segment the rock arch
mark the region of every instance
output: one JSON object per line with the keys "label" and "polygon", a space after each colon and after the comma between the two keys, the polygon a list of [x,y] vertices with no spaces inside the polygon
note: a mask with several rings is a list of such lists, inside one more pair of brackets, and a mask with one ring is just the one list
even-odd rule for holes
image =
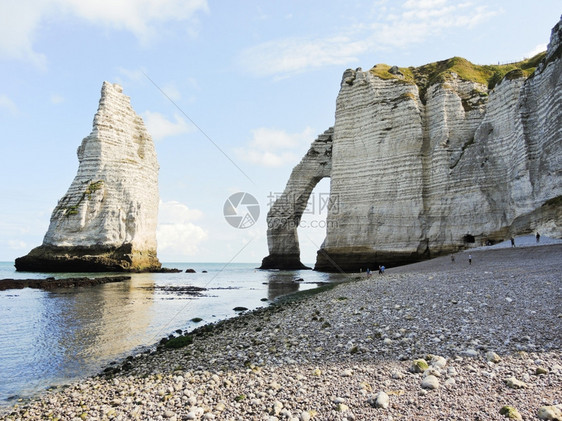
{"label": "rock arch", "polygon": [[260,269],[309,269],[300,262],[300,250],[297,229],[311,193],[320,180],[331,175],[332,161],[332,148],[333,128],[329,128],[312,143],[308,151],[301,161],[293,170],[283,193],[273,204],[268,212],[267,219],[268,228],[267,235],[269,255],[263,259]]}

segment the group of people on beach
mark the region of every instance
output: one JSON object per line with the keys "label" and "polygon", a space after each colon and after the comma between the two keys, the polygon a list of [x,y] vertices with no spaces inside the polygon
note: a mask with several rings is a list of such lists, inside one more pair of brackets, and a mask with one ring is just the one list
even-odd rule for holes
{"label": "group of people on beach", "polygon": [[[535,239],[536,237],[536,243],[539,243],[540,241],[540,237],[541,237],[539,232],[536,232]],[[514,237],[510,237],[511,247],[516,247]],[[470,266],[472,262],[472,256],[470,253],[468,256],[468,262]],[[455,255],[453,254],[451,254],[451,262],[454,263],[455,261]]]}
{"label": "group of people on beach", "polygon": [[[379,269],[379,274],[384,274],[385,268],[385,266],[383,265],[379,265],[378,271]],[[367,267],[366,272],[367,277],[370,277],[372,273],[369,267],[368,269]]]}

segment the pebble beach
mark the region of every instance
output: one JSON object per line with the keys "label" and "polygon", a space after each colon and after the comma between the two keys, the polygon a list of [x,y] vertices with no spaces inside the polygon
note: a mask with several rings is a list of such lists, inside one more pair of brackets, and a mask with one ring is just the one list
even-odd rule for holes
{"label": "pebble beach", "polygon": [[562,245],[471,250],[472,263],[468,264],[468,252],[456,253],[454,263],[449,256],[388,270],[382,275],[351,274],[345,283],[293,296],[266,308],[196,330],[179,348],[167,347],[164,340],[158,350],[136,355],[107,369],[104,374],[48,392],[31,401],[0,410],[3,419],[102,420],[367,420],[470,420],[541,419],[562,420]]}

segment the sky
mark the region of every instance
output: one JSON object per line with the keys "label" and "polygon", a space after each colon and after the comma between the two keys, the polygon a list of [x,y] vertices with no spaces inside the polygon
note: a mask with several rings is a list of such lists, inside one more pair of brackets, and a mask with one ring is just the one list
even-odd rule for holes
{"label": "sky", "polygon": [[[562,11],[559,0],[535,2],[515,0],[358,0],[354,1],[300,0],[267,1],[245,0],[1,0],[0,13],[0,261],[10,261],[42,243],[52,210],[71,184],[78,167],[76,149],[91,130],[103,80],[120,84],[152,134],[159,160],[160,213],[157,235],[159,259],[164,262],[259,262],[268,254],[265,216],[273,198],[282,192],[293,167],[298,163],[315,137],[334,124],[335,105],[342,74],[348,67],[368,69],[379,62],[408,68],[460,55],[478,65],[516,61],[546,49],[552,27],[559,21]],[[325,211],[320,201],[330,191],[327,178],[316,187],[299,232],[302,262],[312,263],[325,235]],[[250,193],[259,203],[260,214],[255,225],[242,229],[231,226],[222,213],[227,199],[236,192]]]}

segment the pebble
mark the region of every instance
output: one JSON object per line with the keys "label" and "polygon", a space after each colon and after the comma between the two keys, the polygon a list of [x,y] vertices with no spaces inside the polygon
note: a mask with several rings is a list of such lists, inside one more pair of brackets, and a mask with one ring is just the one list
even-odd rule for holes
{"label": "pebble", "polygon": [[389,406],[389,398],[388,394],[383,391],[380,391],[374,398],[374,406],[377,408],[387,409]]}
{"label": "pebble", "polygon": [[438,378],[432,375],[429,375],[422,380],[421,386],[423,389],[427,389],[434,390],[439,388],[440,384]]}
{"label": "pebble", "polygon": [[342,371],[342,376],[345,377],[352,377],[353,375],[353,371],[350,369],[346,369]]}
{"label": "pebble", "polygon": [[544,406],[539,409],[537,415],[539,419],[545,420],[549,420],[562,421],[562,405],[558,405],[556,406]]}
{"label": "pebble", "polygon": [[500,414],[505,416],[507,418],[517,420],[521,420],[523,419],[521,415],[518,410],[511,406],[505,406],[500,409]]}
{"label": "pebble", "polygon": [[349,407],[346,405],[342,403],[338,403],[336,407],[336,411],[341,412],[345,412],[349,410]]}
{"label": "pebble", "polygon": [[447,363],[447,361],[444,357],[440,356],[433,356],[431,360],[431,366],[437,368],[437,369],[441,369],[445,367]]}
{"label": "pebble", "polygon": [[486,353],[486,357],[487,361],[497,364],[497,363],[501,362],[501,357],[496,353],[492,351],[490,351]]}
{"label": "pebble", "polygon": [[429,366],[425,360],[421,359],[417,359],[412,362],[410,369],[411,372],[416,373],[422,373],[429,368]]}
{"label": "pebble", "polygon": [[504,379],[504,383],[509,387],[515,389],[527,388],[527,384],[524,382],[519,380],[512,376],[511,377]]}

